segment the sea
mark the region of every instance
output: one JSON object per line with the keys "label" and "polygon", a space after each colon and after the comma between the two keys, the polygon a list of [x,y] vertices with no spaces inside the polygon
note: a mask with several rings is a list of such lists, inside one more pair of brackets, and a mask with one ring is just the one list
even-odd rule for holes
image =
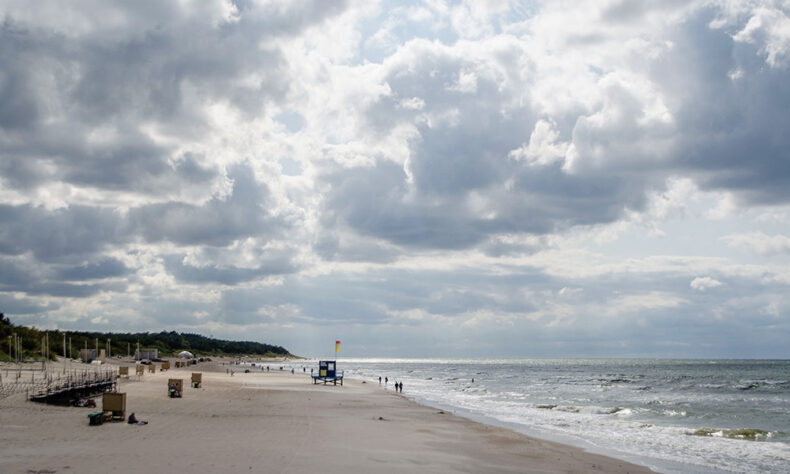
{"label": "sea", "polygon": [[790,473],[790,360],[714,360],[528,359],[512,360],[388,359],[339,359],[337,367],[347,376],[377,384],[382,376],[381,390],[394,390],[394,382],[402,382],[404,395],[420,403],[445,410],[485,423],[507,427],[527,434],[582,447],[590,451],[645,465],[659,472],[672,473]]}

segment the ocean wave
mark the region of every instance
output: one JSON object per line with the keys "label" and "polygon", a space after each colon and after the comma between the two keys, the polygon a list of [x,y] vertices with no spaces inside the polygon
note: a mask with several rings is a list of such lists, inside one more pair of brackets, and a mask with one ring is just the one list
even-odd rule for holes
{"label": "ocean wave", "polygon": [[734,439],[752,441],[765,441],[780,436],[784,435],[784,433],[776,431],[768,431],[757,429],[748,428],[740,429],[719,429],[701,428],[692,432],[686,433],[694,436],[711,437]]}
{"label": "ocean wave", "polygon": [[739,390],[753,390],[757,389],[776,390],[787,390],[790,386],[790,381],[784,380],[763,379],[761,380],[742,380],[734,387]]}

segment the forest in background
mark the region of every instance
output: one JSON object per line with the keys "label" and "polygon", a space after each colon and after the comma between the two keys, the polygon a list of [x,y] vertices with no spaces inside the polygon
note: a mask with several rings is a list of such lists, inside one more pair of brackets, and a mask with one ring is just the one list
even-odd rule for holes
{"label": "forest in background", "polygon": [[[78,358],[80,349],[109,349],[110,356],[122,356],[133,355],[136,348],[157,348],[161,357],[173,356],[184,350],[190,351],[196,356],[237,356],[278,357],[293,356],[286,349],[280,346],[250,341],[231,341],[212,338],[196,334],[163,331],[158,333],[111,333],[76,331],[44,330],[14,324],[2,313],[0,313],[0,361],[17,360],[17,346],[19,350],[19,360],[40,360],[45,356],[51,360],[58,356]],[[42,351],[45,346],[49,347]]]}

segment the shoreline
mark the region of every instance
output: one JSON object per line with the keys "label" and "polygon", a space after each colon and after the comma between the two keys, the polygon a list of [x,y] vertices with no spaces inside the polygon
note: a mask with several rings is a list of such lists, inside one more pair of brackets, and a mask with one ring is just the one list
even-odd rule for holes
{"label": "shoreline", "polygon": [[[233,376],[226,372],[227,359],[121,380],[118,390],[127,394],[127,416],[132,412],[150,424],[106,423],[100,426],[88,426],[87,414],[96,409],[48,406],[26,401],[22,393],[0,399],[0,466],[1,472],[118,472],[180,470],[196,472],[303,472],[316,469],[325,472],[474,472],[585,472],[589,471],[642,473],[653,472],[649,468],[570,445],[551,441],[434,408],[362,380],[348,378],[343,386],[313,385],[306,374],[275,370],[270,372],[238,369]],[[185,387],[182,399],[167,398],[167,378],[184,378],[188,383],[191,372],[203,372],[202,388]]]}

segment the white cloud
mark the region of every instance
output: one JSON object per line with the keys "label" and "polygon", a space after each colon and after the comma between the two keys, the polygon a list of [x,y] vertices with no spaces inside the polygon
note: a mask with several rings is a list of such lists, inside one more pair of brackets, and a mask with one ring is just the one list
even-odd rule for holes
{"label": "white cloud", "polygon": [[731,193],[725,193],[718,201],[717,205],[709,210],[706,214],[707,217],[712,220],[721,220],[733,215],[737,207],[734,198]]}
{"label": "white cloud", "polygon": [[752,10],[750,19],[743,28],[732,37],[735,41],[748,43],[757,45],[760,53],[766,57],[765,61],[772,67],[785,67],[790,57],[790,18],[785,11],[779,8],[760,6]]}
{"label": "white cloud", "polygon": [[690,286],[692,288],[699,291],[705,291],[709,289],[715,288],[723,284],[719,281],[710,277],[696,277],[691,281]]}
{"label": "white cloud", "polygon": [[536,122],[528,143],[515,150],[510,151],[508,156],[517,160],[523,160],[530,165],[543,166],[551,164],[555,162],[562,161],[568,152],[569,143],[558,142],[559,135],[553,122],[541,119]]}
{"label": "white cloud", "polygon": [[767,235],[761,232],[749,232],[751,233],[735,234],[728,235],[722,238],[730,245],[734,247],[740,247],[760,255],[773,255],[790,254],[790,237],[783,235]]}
{"label": "white cloud", "polygon": [[650,292],[620,296],[610,299],[607,303],[607,312],[612,315],[639,315],[642,311],[651,310],[658,310],[678,307],[686,303],[685,299],[669,293],[658,291],[650,291]]}

